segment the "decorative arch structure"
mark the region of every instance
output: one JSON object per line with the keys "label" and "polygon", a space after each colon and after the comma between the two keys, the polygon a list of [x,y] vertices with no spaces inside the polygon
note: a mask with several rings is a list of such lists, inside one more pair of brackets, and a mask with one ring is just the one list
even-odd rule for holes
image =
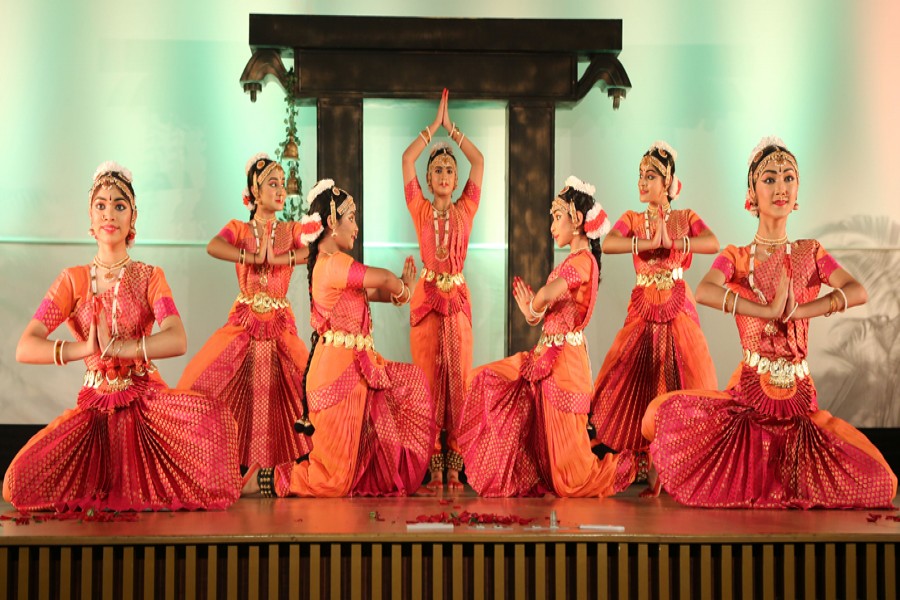
{"label": "decorative arch structure", "polygon": [[[340,181],[363,182],[363,99],[368,98],[434,99],[435,90],[450,87],[455,99],[506,101],[508,109],[508,203],[516,209],[508,212],[508,243],[507,276],[510,284],[515,273],[530,281],[541,281],[552,268],[553,252],[546,201],[555,193],[554,172],[555,107],[575,104],[596,86],[606,90],[615,109],[632,85],[618,57],[622,47],[622,20],[578,20],[466,19],[250,14],[249,41],[253,53],[241,77],[242,86],[254,102],[265,80],[273,78],[285,88],[289,83],[282,57],[293,57],[296,77],[294,97],[317,106],[317,173]],[[506,350],[510,353],[533,346],[539,331],[526,326],[523,319],[508,318]],[[355,199],[360,211],[364,209],[363,189],[356,189]],[[513,298],[508,299],[509,315],[517,310]],[[356,258],[362,259],[362,243],[355,245]],[[579,64],[588,64],[579,78]]]}

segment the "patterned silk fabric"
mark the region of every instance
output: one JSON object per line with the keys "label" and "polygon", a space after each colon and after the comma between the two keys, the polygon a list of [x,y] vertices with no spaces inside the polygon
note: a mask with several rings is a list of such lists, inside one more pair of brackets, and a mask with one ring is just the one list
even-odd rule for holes
{"label": "patterned silk fabric", "polygon": [[[609,455],[601,462],[591,454],[586,429],[586,412],[589,405],[591,386],[590,364],[585,345],[564,342],[560,345],[538,345],[532,351],[520,353],[477,369],[463,409],[460,442],[470,485],[484,496],[525,496],[551,492],[564,496],[609,495],[626,487],[634,477],[634,464],[629,454]],[[548,276],[548,283],[560,278],[567,282],[567,290],[550,305],[545,316],[544,333],[548,335],[582,331],[590,318],[596,295],[599,268],[593,256],[586,250],[571,254]]]}
{"label": "patterned silk fabric", "polygon": [[[810,377],[794,378],[792,385],[775,381],[770,374],[742,362],[725,392],[692,390],[664,395],[654,400],[644,421],[645,431],[652,440],[651,453],[664,487],[677,501],[694,506],[761,508],[889,508],[898,482],[878,450],[862,434],[847,423],[817,408],[816,390]],[[792,243],[790,256],[781,245],[771,256],[758,246],[754,271],[754,284],[770,303],[782,274],[791,278],[795,300],[801,304],[814,300],[839,264],[814,240],[802,240]],[[743,347],[770,360],[782,358],[794,364],[806,357],[809,320],[775,321],[738,315],[736,319]],[[749,285],[750,248],[729,246],[716,260],[713,267],[723,271],[728,287],[747,301],[761,302]]]}
{"label": "patterned silk fabric", "polygon": [[[235,301],[226,325],[215,332],[186,368],[179,385],[218,398],[227,403],[238,424],[239,460],[244,465],[258,464],[267,467],[307,454],[312,448],[311,438],[294,433],[293,424],[302,414],[303,376],[308,356],[307,348],[298,337],[294,314],[289,306],[271,308],[262,312],[252,304]],[[284,301],[294,269],[288,265],[235,265],[242,298],[265,297]],[[258,244],[252,224],[232,219],[218,235],[239,249],[244,249],[247,263],[252,262]],[[278,256],[300,247],[300,224],[295,222],[272,222],[275,228],[274,251]],[[266,225],[256,224],[260,242],[265,239]]]}
{"label": "patterned silk fabric", "polygon": [[412,494],[420,486],[427,468],[434,436],[434,410],[427,383],[421,370],[413,365],[387,361],[375,351],[331,343],[324,334],[329,331],[364,336],[371,333],[371,319],[364,279],[367,267],[340,252],[330,256],[319,252],[313,271],[313,306],[310,320],[320,337],[314,352],[307,386],[311,420],[315,426],[317,443],[308,460],[298,464],[284,464],[277,467],[275,484],[278,495],[315,496],[365,495],[376,496]]}
{"label": "patterned silk fabric", "polygon": [[[96,385],[85,385],[79,393],[77,408],[67,411],[32,438],[11,463],[4,482],[4,498],[21,510],[82,510],[91,509],[130,510],[223,509],[236,500],[241,489],[235,452],[236,432],[234,421],[223,404],[200,394],[168,389],[156,371],[139,361],[104,357],[98,351],[83,361],[90,371],[104,374]],[[126,266],[118,291],[115,319],[120,337],[132,341],[151,334],[154,318],[160,323],[177,312],[162,270],[134,261]],[[52,332],[65,320],[77,341],[86,340],[92,323],[100,309],[111,329],[115,294],[114,286],[95,297],[90,290],[90,267],[84,266],[63,270],[34,316]],[[112,386],[110,382],[130,377],[130,386]]]}
{"label": "patterned silk fabric", "polygon": [[[411,349],[414,362],[423,369],[429,381],[435,405],[438,428],[435,451],[441,452],[440,430],[446,431],[448,448],[458,452],[457,434],[459,415],[465,395],[465,386],[472,368],[472,352],[471,309],[469,291],[465,283],[440,290],[435,280],[420,278],[410,303]],[[462,273],[474,218],[480,202],[480,189],[471,181],[467,181],[460,198],[448,207],[448,219],[440,221],[438,243],[443,244],[446,235],[449,254],[445,260],[437,260],[433,205],[424,198],[418,179],[414,178],[406,186],[405,193],[407,204],[416,230],[422,263],[430,272],[453,274]],[[458,318],[461,313],[466,319]]]}
{"label": "patterned silk fabric", "polygon": [[[693,298],[683,279],[672,280],[671,271],[678,269],[686,270],[691,266],[692,254],[682,254],[682,237],[695,237],[708,229],[693,210],[671,210],[668,221],[650,220],[650,239],[654,236],[660,222],[664,222],[674,245],[671,250],[659,249],[632,255],[636,276],[665,282],[648,285],[636,285],[633,289],[624,326],[619,332],[606,356],[595,384],[590,419],[597,433],[597,441],[617,450],[645,451],[648,444],[641,434],[641,420],[651,400],[659,394],[679,389],[717,387],[715,371],[699,322]],[[627,211],[613,228],[626,237],[647,238],[645,213]]]}

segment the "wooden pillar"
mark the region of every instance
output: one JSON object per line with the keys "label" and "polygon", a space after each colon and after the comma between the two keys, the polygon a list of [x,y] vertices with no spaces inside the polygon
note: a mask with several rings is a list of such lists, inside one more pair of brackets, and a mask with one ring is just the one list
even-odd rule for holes
{"label": "wooden pillar", "polygon": [[[332,178],[338,186],[347,190],[354,198],[357,208],[357,219],[363,215],[363,110],[361,97],[326,97],[317,99],[317,179]],[[356,260],[363,261],[363,229],[360,221],[359,233],[352,254]]]}
{"label": "wooden pillar", "polygon": [[508,107],[508,239],[507,275],[508,285],[507,354],[529,349],[536,343],[540,333],[540,327],[530,327],[521,314],[511,293],[513,276],[519,275],[536,290],[544,284],[553,264],[553,247],[549,229],[551,221],[549,211],[555,188],[554,176],[555,104],[551,102],[533,102],[511,101]]}

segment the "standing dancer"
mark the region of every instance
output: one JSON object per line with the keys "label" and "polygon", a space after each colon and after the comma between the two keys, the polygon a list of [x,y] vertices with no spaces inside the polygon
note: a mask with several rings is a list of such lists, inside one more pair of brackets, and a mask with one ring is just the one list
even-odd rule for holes
{"label": "standing dancer", "polygon": [[308,453],[311,448],[311,439],[294,433],[294,422],[302,417],[303,390],[302,379],[309,352],[297,334],[295,318],[286,295],[295,265],[305,263],[307,252],[300,239],[300,222],[277,222],[276,212],[283,210],[286,195],[283,169],[262,152],[250,159],[246,166],[247,186],[242,200],[250,212],[250,221],[231,220],[207,245],[210,256],[235,264],[240,291],[230,312],[227,323],[214,334],[188,364],[178,386],[196,390],[226,402],[237,420],[240,465],[272,466]]}
{"label": "standing dancer", "polygon": [[[413,362],[426,373],[435,403],[438,429],[430,464],[431,480],[429,487],[441,487],[446,468],[448,489],[460,489],[459,473],[463,465],[458,443],[459,412],[465,395],[465,387],[472,365],[472,330],[469,292],[462,274],[474,217],[479,205],[483,171],[483,156],[476,146],[450,120],[448,106],[448,90],[444,89],[435,120],[418,135],[403,153],[402,166],[406,200],[416,231],[423,263],[422,278],[411,300],[411,347]],[[459,184],[456,158],[447,143],[437,143],[431,148],[425,182],[435,198],[430,202],[424,197],[415,172],[415,161],[442,125],[470,163],[469,178],[458,201],[452,202],[452,194]],[[441,431],[446,438],[441,442]]]}
{"label": "standing dancer", "polygon": [[681,183],[675,175],[676,152],[665,142],[655,142],[643,156],[639,168],[638,188],[640,201],[648,205],[645,212],[626,211],[603,242],[603,252],[611,254],[632,253],[637,280],[632,292],[625,324],[614,339],[595,382],[590,421],[596,432],[596,441],[617,451],[632,450],[638,453],[638,480],[646,479],[648,466],[646,453],[647,443],[641,435],[641,420],[651,400],[661,393],[678,389],[716,387],[716,375],[705,338],[701,330],[693,296],[683,277],[684,271],[690,267],[693,253],[715,254],[719,248],[716,237],[695,212],[689,209],[672,210],[671,205],[680,192]]}
{"label": "standing dancer", "polygon": [[592,387],[590,363],[583,330],[591,318],[598,288],[601,256],[598,238],[609,230],[609,221],[600,204],[593,200],[594,187],[571,176],[551,206],[551,233],[558,247],[570,247],[570,255],[551,272],[544,287],[535,292],[516,276],[512,293],[528,324],[535,326],[543,320],[543,334],[534,349],[476,369],[462,412],[460,438],[469,484],[483,496],[524,496],[551,492],[561,496],[607,496],[626,488],[634,478],[635,464],[631,453],[608,454],[601,460],[592,453],[586,430]]}
{"label": "standing dancer", "polygon": [[[757,232],[750,246],[727,246],[697,288],[698,302],[734,315],[743,348],[743,359],[724,391],[690,390],[662,395],[654,400],[642,422],[660,483],[678,502],[693,506],[725,508],[891,508],[898,481],[879,451],[856,428],[818,408],[816,391],[806,361],[809,319],[841,312],[867,301],[866,290],[814,239],[790,242],[786,228],[789,215],[798,208],[799,170],[795,157],[778,137],[764,137],[750,155],[745,208],[760,219]],[[834,289],[819,297],[822,283]]]}
{"label": "standing dancer", "polygon": [[[19,510],[131,510],[224,509],[237,499],[240,483],[235,447],[235,422],[221,402],[197,393],[168,389],[151,360],[182,355],[186,346],[185,332],[162,269],[131,260],[128,250],[136,235],[137,208],[130,170],[108,161],[96,170],[89,196],[90,232],[97,242],[97,253],[91,264],[65,268],[52,285],[19,341],[15,356],[20,363],[64,365],[82,358],[87,368],[75,408],[66,411],[32,438],[13,460],[4,478],[3,497]],[[65,321],[76,341],[48,340],[49,335]],[[152,334],[154,319],[160,330]]]}
{"label": "standing dancer", "polygon": [[305,375],[309,417],[316,429],[316,445],[306,459],[248,473],[243,492],[266,495],[317,497],[409,495],[418,490],[428,466],[435,431],[434,408],[424,374],[414,365],[387,361],[374,349],[369,301],[391,302],[398,306],[409,302],[415,282],[415,265],[411,256],[406,259],[401,279],[385,269],[364,266],[345,252],[353,248],[358,231],[354,198],[328,178],[317,183],[308,195],[310,208],[303,220],[303,240],[308,244],[313,352]]}

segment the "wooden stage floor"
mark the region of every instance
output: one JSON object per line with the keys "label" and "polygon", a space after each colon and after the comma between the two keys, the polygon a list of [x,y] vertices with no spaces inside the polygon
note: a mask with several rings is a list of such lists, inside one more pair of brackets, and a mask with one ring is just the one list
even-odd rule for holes
{"label": "wooden stage floor", "polygon": [[[243,498],[225,512],[139,513],[133,521],[94,522],[73,520],[20,524],[5,519],[0,526],[0,579],[6,578],[0,597],[21,595],[22,585],[54,597],[72,589],[83,597],[102,593],[182,597],[250,596],[315,597],[661,597],[897,597],[896,545],[900,538],[899,511],[786,510],[716,510],[683,508],[666,495],[652,500],[637,497],[644,485],[635,485],[621,495],[604,499],[484,499],[467,490],[461,494],[400,498],[289,499]],[[465,512],[535,519],[533,524],[508,526],[457,526],[447,531],[408,531],[408,523],[424,515]],[[622,531],[584,530],[582,524],[622,526]],[[10,505],[0,503],[0,515],[16,514]],[[550,528],[551,511],[555,511],[558,528]]]}

